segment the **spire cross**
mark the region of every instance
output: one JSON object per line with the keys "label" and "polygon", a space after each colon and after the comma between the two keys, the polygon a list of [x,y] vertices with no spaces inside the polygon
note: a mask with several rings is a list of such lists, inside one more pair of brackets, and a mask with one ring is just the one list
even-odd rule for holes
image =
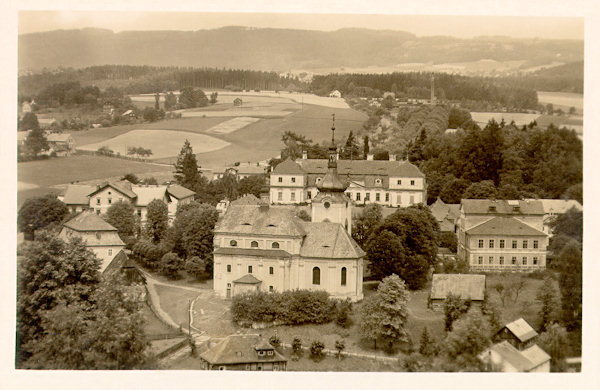
{"label": "spire cross", "polygon": [[335,127],[335,113],[333,113],[332,116],[332,128],[331,126],[332,134],[332,145],[335,145],[334,137]]}

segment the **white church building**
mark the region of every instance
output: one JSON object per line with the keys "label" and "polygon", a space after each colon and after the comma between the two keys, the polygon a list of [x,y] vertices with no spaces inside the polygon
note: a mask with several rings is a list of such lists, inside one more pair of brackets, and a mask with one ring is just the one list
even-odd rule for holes
{"label": "white church building", "polygon": [[226,298],[249,291],[282,291],[299,289],[326,290],[332,297],[343,299],[348,298],[354,301],[362,300],[363,264],[364,252],[350,236],[352,201],[344,192],[348,186],[337,174],[336,148],[332,145],[329,150],[328,171],[319,184],[319,192],[312,202],[312,222],[305,222],[294,215],[293,209],[279,206],[271,207],[255,198],[246,197],[232,203],[215,228],[214,241],[214,290],[221,296]]}

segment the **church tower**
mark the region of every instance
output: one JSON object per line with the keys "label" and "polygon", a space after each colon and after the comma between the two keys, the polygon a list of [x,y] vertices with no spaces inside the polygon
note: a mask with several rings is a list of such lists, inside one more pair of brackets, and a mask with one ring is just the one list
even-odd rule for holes
{"label": "church tower", "polygon": [[335,144],[334,134],[335,130],[335,114],[332,114],[333,122],[332,129],[332,142],[328,152],[328,171],[321,181],[316,184],[319,192],[312,201],[312,222],[330,222],[342,224],[350,235],[352,223],[351,217],[352,209],[352,201],[344,194],[349,185],[340,179],[337,172],[337,150]]}

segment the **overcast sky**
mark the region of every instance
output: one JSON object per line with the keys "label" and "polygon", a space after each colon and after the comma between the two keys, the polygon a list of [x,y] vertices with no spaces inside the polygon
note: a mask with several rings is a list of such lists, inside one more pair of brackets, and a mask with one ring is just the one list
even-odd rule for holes
{"label": "overcast sky", "polygon": [[61,29],[75,29],[87,27],[107,28],[116,32],[127,30],[189,30],[210,29],[233,25],[242,26],[323,30],[328,31],[346,27],[399,30],[411,32],[418,36],[445,35],[463,38],[485,35],[502,35],[516,37],[533,37],[557,39],[583,39],[584,31],[584,20],[580,17],[492,16],[443,16],[421,15],[414,16],[382,14],[375,15],[357,14],[259,13],[255,12],[239,13],[205,12],[163,12],[97,11],[19,11],[18,29],[20,34]]}

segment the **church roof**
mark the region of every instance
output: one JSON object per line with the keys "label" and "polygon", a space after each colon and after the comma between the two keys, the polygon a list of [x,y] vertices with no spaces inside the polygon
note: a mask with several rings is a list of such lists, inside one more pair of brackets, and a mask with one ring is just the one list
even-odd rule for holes
{"label": "church roof", "polygon": [[306,236],[301,246],[300,253],[300,257],[315,258],[350,259],[363,257],[365,253],[348,234],[341,224],[328,222],[304,222],[303,227],[306,232]]}
{"label": "church roof", "polygon": [[251,234],[302,237],[305,233],[300,219],[295,216],[293,210],[285,208],[272,208],[265,204],[259,205],[236,205],[234,201],[229,207],[215,228],[215,233],[242,234]]}
{"label": "church roof", "polygon": [[335,169],[330,169],[325,175],[323,179],[317,184],[317,188],[321,191],[326,192],[344,192],[348,188],[348,184],[339,177]]}
{"label": "church roof", "polygon": [[288,158],[276,166],[272,173],[275,174],[305,174],[305,172],[298,163]]}
{"label": "church roof", "polygon": [[546,233],[538,230],[520,221],[513,217],[494,217],[494,218],[479,224],[467,230],[468,234],[473,235],[493,235],[516,236],[546,236]]}

